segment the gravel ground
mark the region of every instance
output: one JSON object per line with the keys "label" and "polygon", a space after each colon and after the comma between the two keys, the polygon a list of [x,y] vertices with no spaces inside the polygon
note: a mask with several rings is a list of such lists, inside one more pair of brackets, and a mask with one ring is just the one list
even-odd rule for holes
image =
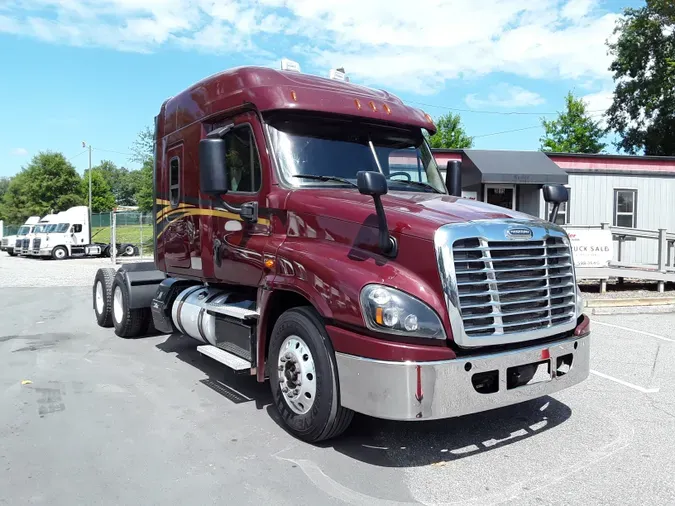
{"label": "gravel ground", "polygon": [[[48,262],[8,258],[0,256],[1,286],[25,276],[25,265],[31,264],[33,282],[58,283],[50,288],[19,288],[0,292],[0,466],[0,504],[93,505],[144,504],[307,504],[371,506],[508,504],[513,506],[613,504],[675,504],[675,460],[672,443],[675,426],[675,346],[675,315],[593,316],[590,377],[581,384],[549,397],[476,415],[434,422],[394,423],[358,416],[344,437],[316,447],[302,443],[285,432],[270,405],[269,385],[227,372],[223,366],[198,354],[194,340],[180,336],[157,335],[139,339],[119,339],[111,330],[97,327],[92,313],[90,283],[99,260]],[[40,269],[54,269],[54,276],[44,276]]]}
{"label": "gravel ground", "polygon": [[[42,259],[26,257],[12,257],[4,252],[0,252],[0,287],[51,287],[74,286],[92,286],[94,277],[97,270],[102,267],[114,267],[110,258],[84,258],[68,259],[59,261],[48,259]],[[130,258],[124,258],[125,262],[153,260],[151,258]]]}

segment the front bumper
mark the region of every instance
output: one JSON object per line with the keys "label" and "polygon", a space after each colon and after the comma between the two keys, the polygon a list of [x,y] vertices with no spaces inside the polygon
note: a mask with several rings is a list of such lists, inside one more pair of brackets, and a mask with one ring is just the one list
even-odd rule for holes
{"label": "front bumper", "polygon": [[[370,359],[336,352],[340,387],[341,405],[357,412],[378,418],[394,420],[425,420],[455,417],[519,403],[551,394],[579,383],[588,377],[590,365],[590,335],[583,337],[573,337],[547,344],[498,353],[443,361],[423,362],[392,362]],[[507,381],[507,369],[540,362],[550,361],[548,377],[545,381],[509,388]],[[478,393],[472,380],[475,374],[484,373],[493,378],[496,370],[497,377],[495,393]],[[572,355],[572,364],[564,375],[557,374],[557,366],[562,357],[568,358]]]}

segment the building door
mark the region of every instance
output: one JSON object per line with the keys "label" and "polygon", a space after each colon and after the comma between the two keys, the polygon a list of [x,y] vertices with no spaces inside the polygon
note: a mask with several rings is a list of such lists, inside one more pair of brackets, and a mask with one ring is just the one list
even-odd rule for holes
{"label": "building door", "polygon": [[509,209],[515,210],[516,199],[515,198],[515,185],[486,184],[484,190],[484,201],[488,203]]}

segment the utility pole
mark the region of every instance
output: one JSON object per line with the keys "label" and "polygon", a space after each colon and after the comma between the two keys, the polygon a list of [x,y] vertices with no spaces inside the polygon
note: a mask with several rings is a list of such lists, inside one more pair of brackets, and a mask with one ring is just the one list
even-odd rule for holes
{"label": "utility pole", "polygon": [[[92,150],[91,145],[88,145],[89,165],[89,169],[88,173],[89,177],[89,196],[88,200],[89,214],[89,221],[91,224],[92,214],[92,164],[91,166],[92,158],[91,160]],[[83,140],[83,148],[87,145]]]}

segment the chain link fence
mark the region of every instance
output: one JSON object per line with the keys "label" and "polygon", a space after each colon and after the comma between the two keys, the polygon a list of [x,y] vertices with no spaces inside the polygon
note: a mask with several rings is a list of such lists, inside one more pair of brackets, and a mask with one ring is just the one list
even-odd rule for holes
{"label": "chain link fence", "polygon": [[91,239],[93,243],[117,244],[118,248],[109,250],[113,263],[142,259],[146,260],[153,257],[154,252],[153,229],[153,212],[124,211],[122,212],[92,214],[91,226],[92,230],[92,235]]}

